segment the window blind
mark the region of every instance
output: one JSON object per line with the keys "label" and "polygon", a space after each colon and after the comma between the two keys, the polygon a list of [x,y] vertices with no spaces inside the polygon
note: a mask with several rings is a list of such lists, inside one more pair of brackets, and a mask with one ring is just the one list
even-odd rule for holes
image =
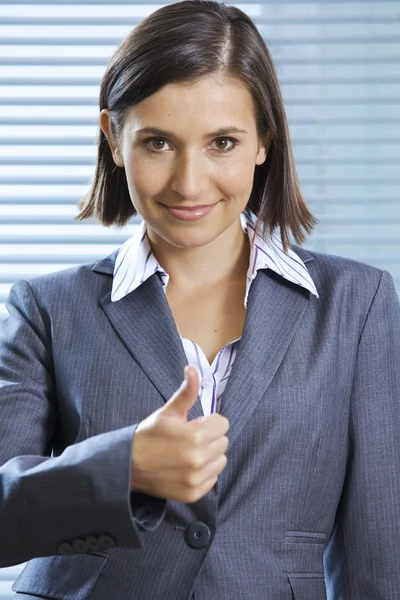
{"label": "window blind", "polygon": [[[284,97],[297,166],[304,195],[320,224],[304,246],[314,250],[351,257],[390,271],[400,293],[400,168],[400,9],[398,0],[336,2],[291,0],[234,3],[253,18],[273,54]],[[87,190],[94,170],[98,125],[98,91],[106,64],[117,46],[138,22],[165,3],[93,0],[33,1],[0,2],[0,322],[6,315],[5,300],[13,283],[19,279],[47,273],[107,256],[133,234],[140,220],[134,219],[123,231],[74,221],[77,202]],[[0,599],[12,598],[11,583],[20,570],[19,566],[0,570]]]}

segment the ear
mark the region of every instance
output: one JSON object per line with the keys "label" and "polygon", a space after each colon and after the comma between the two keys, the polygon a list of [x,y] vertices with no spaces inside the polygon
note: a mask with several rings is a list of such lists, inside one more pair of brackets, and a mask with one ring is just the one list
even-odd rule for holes
{"label": "ear", "polygon": [[120,167],[124,167],[124,163],[123,161],[121,152],[115,139],[112,132],[110,115],[108,109],[103,109],[99,116],[99,125],[107,139],[112,153],[113,159],[116,165]]}
{"label": "ear", "polygon": [[264,137],[260,142],[260,145],[258,153],[256,159],[256,165],[260,165],[264,163],[267,157],[269,149],[272,139],[272,135],[269,129],[267,133]]}

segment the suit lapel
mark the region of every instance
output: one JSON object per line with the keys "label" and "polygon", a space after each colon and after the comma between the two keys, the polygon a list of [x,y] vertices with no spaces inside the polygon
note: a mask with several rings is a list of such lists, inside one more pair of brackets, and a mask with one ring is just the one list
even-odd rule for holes
{"label": "suit lapel", "polygon": [[[187,363],[185,352],[163,289],[162,283],[157,273],[150,277],[135,290],[116,302],[111,302],[111,291],[100,299],[100,304],[114,329],[126,347],[166,401],[174,394],[183,381],[184,375],[184,368]],[[189,412],[189,419],[204,415],[199,398]]]}
{"label": "suit lapel", "polygon": [[309,302],[310,292],[286,280],[268,269],[259,271],[250,289],[247,311],[243,332],[237,355],[221,400],[221,413],[227,417],[230,423],[230,429],[228,435],[231,447],[265,393],[282,361]]}
{"label": "suit lapel", "polygon": [[[228,434],[231,447],[265,393],[282,361],[309,302],[310,292],[286,280],[267,268],[260,271],[251,285],[244,328],[237,355],[226,387],[221,399],[220,413],[226,416],[231,424]],[[117,302],[111,302],[111,291],[100,299],[100,304],[118,336],[166,401],[173,395],[183,381],[183,370],[188,361],[159,277],[156,272],[135,290]],[[115,254],[92,267],[96,272],[112,274]],[[189,420],[203,415],[199,397],[189,412]]]}

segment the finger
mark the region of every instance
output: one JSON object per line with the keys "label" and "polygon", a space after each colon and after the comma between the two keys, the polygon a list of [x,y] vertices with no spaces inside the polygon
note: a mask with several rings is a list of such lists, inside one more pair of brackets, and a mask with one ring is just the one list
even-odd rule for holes
{"label": "finger", "polygon": [[192,419],[188,424],[190,428],[190,435],[198,437],[200,432],[201,436],[200,443],[204,443],[211,442],[224,436],[229,431],[230,425],[229,420],[225,417],[217,413],[213,413],[213,414]]}
{"label": "finger", "polygon": [[189,411],[198,398],[200,381],[198,372],[196,368],[192,366],[187,366],[184,373],[185,378],[181,385],[171,398],[165,405],[160,412],[165,416],[178,416],[187,421]]}

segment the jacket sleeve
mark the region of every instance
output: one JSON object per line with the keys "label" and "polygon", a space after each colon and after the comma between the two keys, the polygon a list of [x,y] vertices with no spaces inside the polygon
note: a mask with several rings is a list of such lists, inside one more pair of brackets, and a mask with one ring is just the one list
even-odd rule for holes
{"label": "jacket sleeve", "polygon": [[335,581],[335,589],[340,590],[340,597],[344,600],[360,599],[367,600],[385,600],[400,598],[400,367],[400,306],[391,274],[382,270],[381,278],[367,315],[358,346],[350,409],[349,450],[347,472],[341,500],[338,510],[334,532],[326,552],[326,568]]}
{"label": "jacket sleeve", "polygon": [[166,500],[130,492],[131,445],[137,424],[91,437],[67,447],[59,457],[51,456],[53,437],[62,425],[57,405],[56,385],[52,365],[51,339],[29,284],[22,280],[13,286],[6,303],[9,316],[0,325],[0,567],[21,563],[35,557],[72,553],[89,552],[101,543],[141,549],[141,530],[154,530],[165,517]]}

